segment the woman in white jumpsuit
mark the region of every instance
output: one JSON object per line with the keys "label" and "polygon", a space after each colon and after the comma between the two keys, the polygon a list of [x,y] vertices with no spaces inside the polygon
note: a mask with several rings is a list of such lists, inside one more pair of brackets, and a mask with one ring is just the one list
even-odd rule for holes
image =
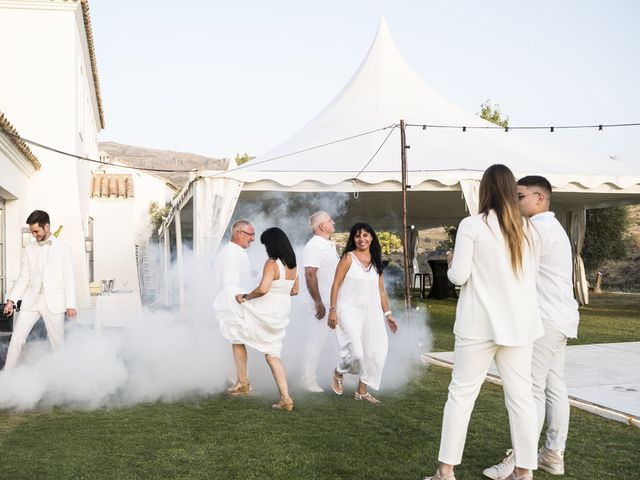
{"label": "woman in white jumpsuit", "polygon": [[343,254],[338,264],[331,292],[331,304],[328,317],[329,328],[335,329],[340,351],[341,361],[333,373],[332,386],[335,393],[339,395],[343,393],[343,375],[347,373],[359,376],[359,382],[355,396],[355,400],[363,400],[372,403],[380,403],[367,390],[367,386],[378,390],[387,353],[388,343],[384,319],[393,333],[397,332],[397,325],[393,317],[384,288],[382,269],[381,247],[374,230],[366,223],[357,223],[352,228]]}

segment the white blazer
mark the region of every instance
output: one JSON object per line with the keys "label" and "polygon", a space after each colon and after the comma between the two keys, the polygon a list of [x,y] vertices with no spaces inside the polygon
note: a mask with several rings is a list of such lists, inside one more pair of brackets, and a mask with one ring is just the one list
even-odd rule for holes
{"label": "white blazer", "polygon": [[21,310],[27,310],[34,309],[41,287],[45,298],[47,308],[53,313],[63,313],[67,309],[76,307],[76,293],[71,252],[70,247],[51,235],[51,243],[43,270],[40,266],[40,249],[45,247],[40,246],[35,242],[30,243],[25,249],[22,259],[19,277],[8,298],[15,302],[22,299]]}
{"label": "white blazer", "polygon": [[540,252],[540,241],[537,233],[530,223],[523,219],[526,234],[529,239],[525,244],[521,270],[517,276],[513,272],[509,253],[496,214],[492,209],[484,220],[483,214],[470,216],[462,220],[458,228],[454,255],[448,277],[452,283],[462,286],[457,308],[454,335],[468,339],[491,340],[498,345],[520,346],[532,343],[544,332],[539,310],[536,283]]}

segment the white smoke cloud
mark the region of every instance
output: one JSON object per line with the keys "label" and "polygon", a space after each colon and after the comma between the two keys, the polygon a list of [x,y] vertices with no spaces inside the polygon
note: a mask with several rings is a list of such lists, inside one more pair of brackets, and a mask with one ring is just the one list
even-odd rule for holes
{"label": "white smoke cloud", "polygon": [[[0,372],[0,409],[13,411],[48,410],[55,407],[82,410],[121,407],[148,402],[173,402],[181,399],[200,398],[223,392],[236,377],[230,345],[220,335],[212,307],[214,292],[210,291],[210,264],[185,251],[184,260],[186,306],[182,312],[178,309],[152,312],[145,308],[139,315],[121,312],[126,319],[127,328],[104,328],[100,330],[73,322],[68,325],[65,343],[57,352],[51,353],[47,342],[33,342],[26,345],[19,366],[13,370]],[[247,217],[255,223],[258,238],[263,230],[271,226],[280,226],[290,237],[299,255],[311,234],[307,221],[309,215],[318,210],[326,210],[338,220],[346,201],[346,195],[318,198],[310,194],[296,197],[295,201],[286,200],[287,196],[273,194],[269,210],[262,202],[251,205],[240,205],[235,218]],[[402,388],[420,368],[419,354],[430,350],[431,336],[426,323],[426,312],[412,312],[412,318],[405,323],[402,303],[392,305],[400,328],[396,335],[389,333],[389,353],[382,381],[381,392]],[[302,287],[300,296],[293,297],[291,319],[285,339],[282,359],[286,369],[293,397],[302,390],[301,378],[304,353],[310,322],[317,322],[308,312],[302,296],[308,294]],[[255,395],[264,395],[266,405],[277,399],[277,389],[263,355],[249,350],[249,373]],[[339,361],[335,335],[331,331],[318,365],[319,383],[330,391],[331,372]],[[252,267],[258,273],[266,258],[263,246],[257,240],[249,250]],[[355,379],[346,378],[345,386],[355,385]],[[177,299],[178,293],[172,289],[170,297]],[[170,276],[177,278],[174,264]]]}

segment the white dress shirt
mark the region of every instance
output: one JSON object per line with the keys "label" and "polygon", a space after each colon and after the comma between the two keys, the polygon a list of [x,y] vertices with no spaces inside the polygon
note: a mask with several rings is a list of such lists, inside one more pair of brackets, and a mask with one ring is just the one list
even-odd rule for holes
{"label": "white dress shirt", "polygon": [[245,249],[233,242],[228,242],[217,254],[213,269],[213,291],[215,295],[227,286],[233,286],[245,289],[249,288],[251,276],[249,259]]}
{"label": "white dress shirt", "polygon": [[543,212],[530,218],[540,237],[541,246],[540,265],[537,280],[539,302],[542,319],[545,323],[557,329],[569,338],[576,338],[579,320],[578,305],[574,297],[573,284],[572,250],[568,236],[553,212]]}
{"label": "white dress shirt", "polygon": [[[335,271],[339,260],[335,243],[318,235],[314,235],[307,243],[304,248],[302,256],[303,263],[303,267],[314,267],[318,269],[317,274],[319,292],[323,302],[327,305],[330,301],[330,295],[331,289],[335,275]],[[313,303],[313,299],[307,289],[307,292],[304,298],[307,302]]]}
{"label": "white dress shirt", "polygon": [[539,311],[536,284],[539,256],[539,237],[529,223],[523,220],[528,241],[525,241],[521,269],[517,276],[513,271],[507,245],[501,231],[497,216],[493,210],[485,217],[481,214],[464,218],[458,227],[454,257],[447,275],[451,282],[462,287],[457,307],[454,334],[464,339],[491,340],[498,345],[519,346],[530,344],[544,333]]}

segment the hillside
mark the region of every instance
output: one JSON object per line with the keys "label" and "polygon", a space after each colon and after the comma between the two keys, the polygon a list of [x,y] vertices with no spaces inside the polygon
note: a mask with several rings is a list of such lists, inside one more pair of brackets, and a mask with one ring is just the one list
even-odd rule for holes
{"label": "hillside", "polygon": [[167,181],[180,188],[189,180],[189,171],[196,170],[225,170],[229,164],[229,159],[216,159],[191,153],[162,150],[126,145],[113,142],[99,142],[99,150],[107,153],[112,161],[118,162],[130,166],[148,168],[182,170],[188,172],[147,172]]}

